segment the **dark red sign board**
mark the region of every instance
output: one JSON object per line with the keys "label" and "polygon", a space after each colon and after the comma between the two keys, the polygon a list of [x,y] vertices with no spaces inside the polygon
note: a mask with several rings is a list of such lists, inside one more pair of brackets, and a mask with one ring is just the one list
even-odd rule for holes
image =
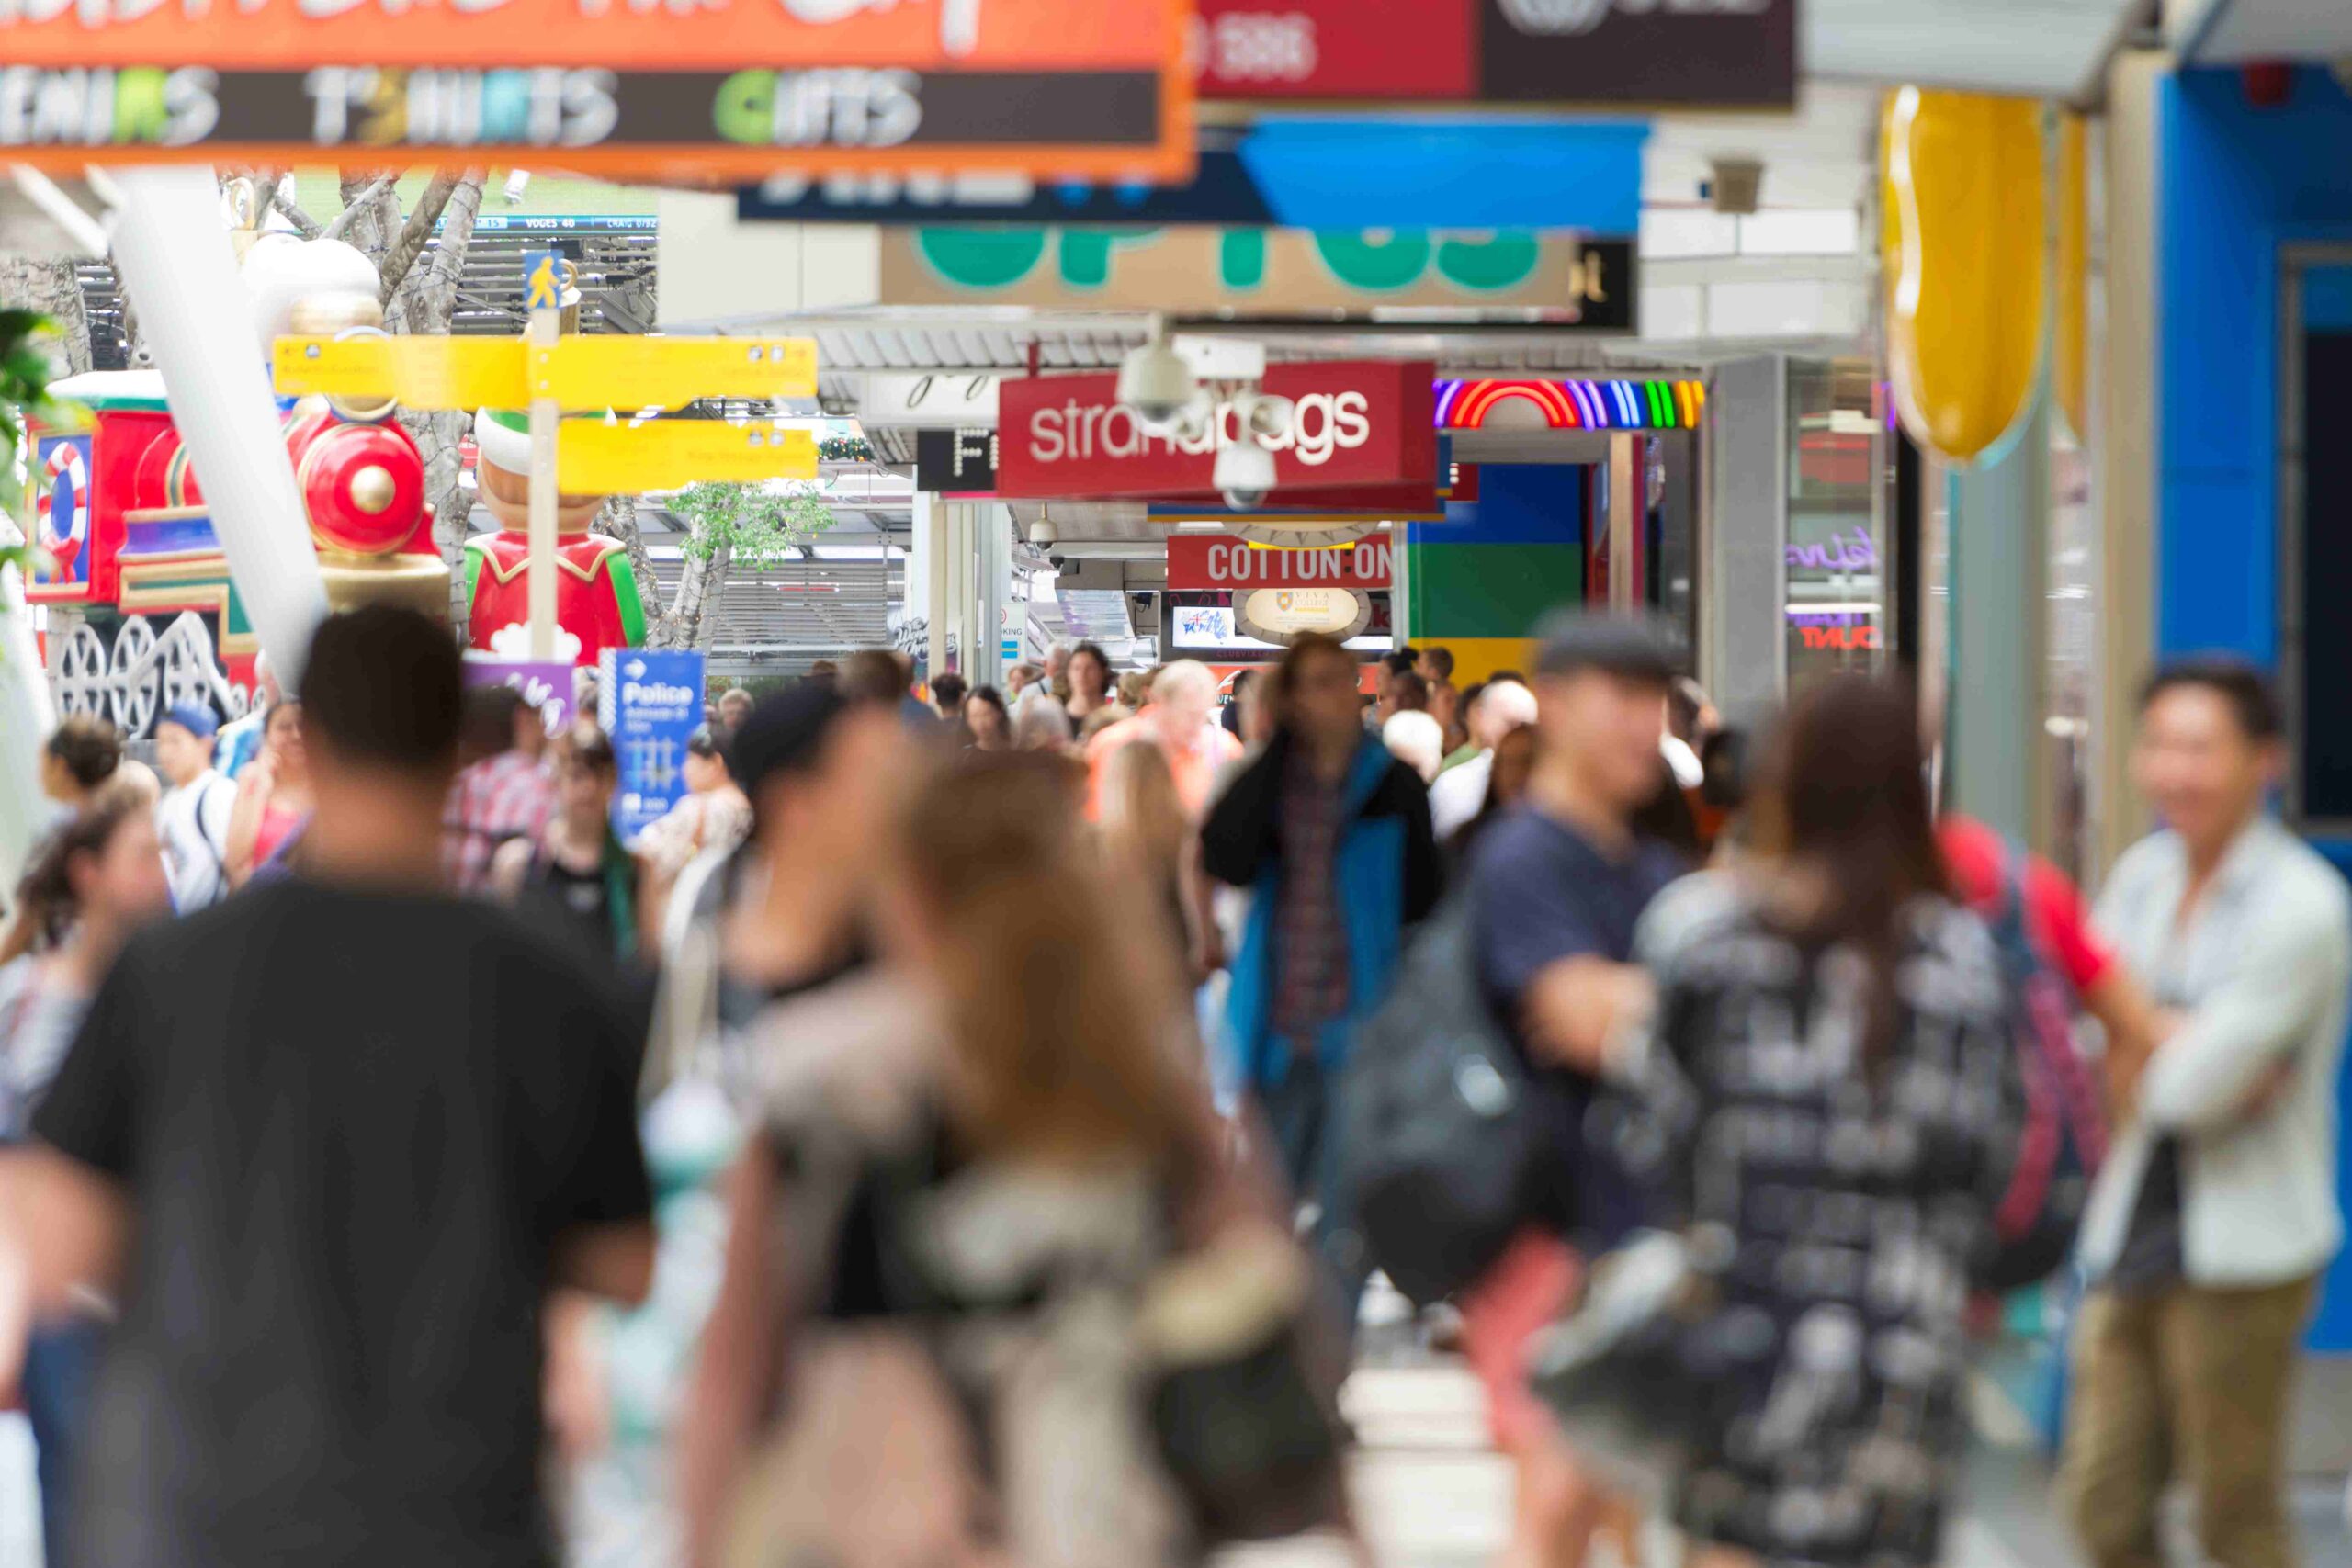
{"label": "dark red sign board", "polygon": [[1200,90],[1204,96],[1238,99],[1313,99],[1471,97],[1475,71],[1474,0],[1382,0],[1378,25],[1371,25],[1363,0],[1199,0],[1193,41]]}
{"label": "dark red sign board", "polygon": [[[1116,376],[1108,374],[1009,378],[1000,384],[998,495],[1026,498],[1214,495],[1216,449],[1235,429],[1231,410],[1221,405],[1211,431],[1192,443],[1150,431],[1116,400]],[[1263,390],[1294,400],[1292,428],[1274,446],[1276,480],[1271,502],[1281,507],[1293,491],[1323,494],[1368,487],[1430,486],[1435,478],[1433,365],[1428,362],[1356,361],[1273,366],[1263,378]]]}
{"label": "dark red sign board", "polygon": [[1382,0],[1375,18],[1363,0],[1198,0],[1193,47],[1200,90],[1208,98],[1276,101],[1383,99],[1464,102],[1674,104],[1785,107],[1794,104],[1797,0]]}
{"label": "dark red sign board", "polygon": [[1333,587],[1353,590],[1388,589],[1393,585],[1393,547],[1388,534],[1381,534],[1351,546],[1306,548],[1261,547],[1231,536],[1179,534],[1168,538],[1167,585],[1170,590],[1230,590],[1243,592],[1264,588]]}

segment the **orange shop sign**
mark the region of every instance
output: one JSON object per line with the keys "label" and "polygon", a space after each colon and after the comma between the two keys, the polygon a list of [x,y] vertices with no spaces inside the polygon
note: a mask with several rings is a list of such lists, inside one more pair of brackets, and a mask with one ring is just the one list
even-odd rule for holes
{"label": "orange shop sign", "polygon": [[91,162],[289,160],[374,165],[471,153],[611,174],[738,180],[776,173],[1012,171],[1103,179],[1184,176],[1194,143],[1182,0],[0,0],[0,160],[77,168]]}

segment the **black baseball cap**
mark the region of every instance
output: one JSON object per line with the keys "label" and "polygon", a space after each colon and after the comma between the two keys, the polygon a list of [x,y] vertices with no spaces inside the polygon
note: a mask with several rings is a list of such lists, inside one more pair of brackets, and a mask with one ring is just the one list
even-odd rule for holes
{"label": "black baseball cap", "polygon": [[1599,613],[1566,607],[1548,614],[1536,627],[1538,674],[1558,676],[1593,671],[1631,681],[1667,686],[1679,671],[1667,638],[1655,621],[1645,616],[1621,613]]}
{"label": "black baseball cap", "polygon": [[850,705],[831,683],[806,679],[761,698],[735,731],[728,746],[729,769],[737,784],[756,805],[762,786],[775,774],[803,773],[814,765],[827,739]]}

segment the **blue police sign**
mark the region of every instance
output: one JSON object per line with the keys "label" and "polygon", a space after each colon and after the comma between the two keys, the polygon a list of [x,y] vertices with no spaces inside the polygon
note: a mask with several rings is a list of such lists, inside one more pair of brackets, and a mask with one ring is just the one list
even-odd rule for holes
{"label": "blue police sign", "polygon": [[609,736],[617,759],[620,778],[613,809],[614,829],[625,843],[633,842],[648,825],[666,813],[686,792],[684,772],[687,741],[704,721],[705,657],[699,651],[653,651],[619,648],[604,649],[600,661],[600,723]]}

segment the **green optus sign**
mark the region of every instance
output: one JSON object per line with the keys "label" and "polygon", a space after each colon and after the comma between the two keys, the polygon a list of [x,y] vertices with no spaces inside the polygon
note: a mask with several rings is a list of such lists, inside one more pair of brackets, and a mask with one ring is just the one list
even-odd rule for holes
{"label": "green optus sign", "polygon": [[1268,317],[1317,316],[1396,305],[1458,309],[1538,308],[1562,312],[1562,321],[1598,330],[1631,330],[1634,320],[1633,246],[1626,241],[1591,241],[1578,234],[1526,231],[1313,231],[1195,226],[1144,227],[946,226],[882,231],[881,277],[883,304],[1008,303],[1063,309],[1139,309]]}

